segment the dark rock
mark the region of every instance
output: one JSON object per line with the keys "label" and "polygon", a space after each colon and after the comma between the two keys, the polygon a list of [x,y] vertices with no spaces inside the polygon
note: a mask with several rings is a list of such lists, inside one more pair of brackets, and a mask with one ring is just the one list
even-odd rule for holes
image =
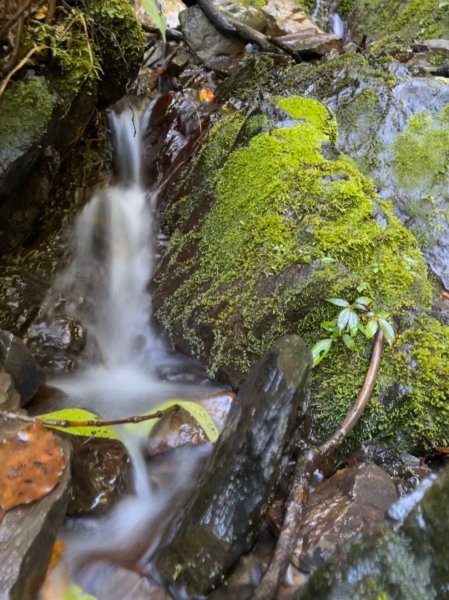
{"label": "dark rock", "polygon": [[[374,464],[362,464],[352,469],[343,469],[317,487],[311,495],[305,507],[299,535],[302,546],[295,551],[293,563],[302,570],[307,563],[317,566],[324,559],[328,558],[337,546],[358,533],[367,531],[384,518],[389,507],[397,498],[395,487],[389,475]],[[311,558],[319,555],[319,561]]]}
{"label": "dark rock", "polygon": [[244,551],[250,548],[254,540],[257,525],[279,479],[287,457],[286,451],[291,443],[291,436],[298,412],[304,403],[310,365],[310,354],[298,336],[285,336],[254,367],[233,405],[226,425],[208,461],[188,515],[170,543],[160,552],[156,565],[166,583],[185,589],[189,595],[205,593],[219,583],[226,572]]}
{"label": "dark rock", "polygon": [[45,378],[44,373],[24,343],[10,332],[0,330],[0,363],[11,376],[15,387],[21,398],[21,405],[25,406],[44,382]]}
{"label": "dark rock", "polygon": [[20,396],[16,391],[10,374],[0,368],[0,411],[4,410],[7,411],[15,411],[20,409]]}
{"label": "dark rock", "polygon": [[[9,600],[35,600],[47,569],[51,554],[52,548],[58,532],[64,521],[69,495],[70,471],[70,456],[69,445],[64,442],[60,441],[63,448],[66,465],[65,470],[58,485],[45,497],[28,505],[18,506],[6,512],[0,523],[0,597]],[[14,435],[23,427],[23,423],[10,422],[1,424],[1,436],[6,437]]]}
{"label": "dark rock", "polygon": [[87,585],[83,585],[83,589],[94,595],[97,600],[122,600],[126,599],[139,600],[170,600],[170,597],[164,588],[152,582],[145,577],[133,571],[120,567],[113,566],[94,573],[95,578]]}
{"label": "dark rock", "polygon": [[98,515],[108,510],[120,496],[131,491],[131,470],[128,455],[122,443],[116,440],[87,438],[83,437],[69,436],[73,447],[71,463],[72,476],[68,514],[73,515]]}
{"label": "dark rock", "polygon": [[84,348],[85,344],[85,332],[81,324],[75,320],[69,317],[60,316],[53,319],[38,318],[31,324],[27,332],[28,345],[39,364],[50,372],[56,372],[67,371],[73,368],[79,355]]}
{"label": "dark rock", "polygon": [[[449,569],[446,557],[447,541],[449,533],[449,515],[447,501],[449,490],[449,472],[447,468],[405,520],[402,526],[395,531],[386,526],[362,537],[354,543],[340,547],[332,558],[312,576],[305,588],[297,597],[303,600],[318,600],[344,598],[349,600],[362,598],[375,599],[380,597],[393,598],[399,600],[427,600],[448,598]],[[407,498],[398,502],[410,502]]]}

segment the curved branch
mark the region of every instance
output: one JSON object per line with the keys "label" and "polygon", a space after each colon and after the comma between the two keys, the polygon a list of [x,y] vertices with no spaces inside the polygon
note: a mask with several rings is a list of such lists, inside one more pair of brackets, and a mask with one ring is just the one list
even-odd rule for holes
{"label": "curved branch", "polygon": [[319,447],[311,450],[298,459],[293,476],[288,497],[282,528],[270,563],[255,591],[252,600],[274,600],[284,578],[286,570],[294,553],[297,559],[301,554],[301,547],[297,548],[299,526],[303,515],[304,507],[308,497],[312,474],[321,462],[340,447],[359,420],[372,394],[379,370],[384,344],[384,337],[382,332],[379,328],[371,356],[368,370],[361,390],[356,401],[346,416],[343,422],[330,439]]}

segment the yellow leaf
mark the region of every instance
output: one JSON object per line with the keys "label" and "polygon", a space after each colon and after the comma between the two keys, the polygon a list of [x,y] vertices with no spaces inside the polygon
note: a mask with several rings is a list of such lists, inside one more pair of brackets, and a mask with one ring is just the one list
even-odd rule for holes
{"label": "yellow leaf", "polygon": [[[115,439],[121,441],[120,437],[112,427],[105,426],[95,427],[91,426],[63,427],[50,425],[46,425],[47,427],[65,432],[73,435],[77,435],[87,437],[104,438]],[[37,416],[36,418],[43,421],[89,421],[100,420],[98,416],[86,410],[77,408],[68,408],[57,411]]]}

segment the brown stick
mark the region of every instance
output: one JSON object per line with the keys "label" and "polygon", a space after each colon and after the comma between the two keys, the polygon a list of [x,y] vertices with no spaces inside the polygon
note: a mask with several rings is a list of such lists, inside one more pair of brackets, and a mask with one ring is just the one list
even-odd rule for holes
{"label": "brown stick", "polygon": [[54,19],[56,8],[56,0],[49,0],[48,5],[48,9],[45,21],[48,24],[52,24],[52,23]]}
{"label": "brown stick", "polygon": [[32,48],[25,56],[8,74],[2,81],[0,85],[0,96],[2,95],[8,84],[13,75],[24,66],[29,59],[34,53],[49,48],[46,46],[42,45],[40,46],[36,46]]}
{"label": "brown stick", "polygon": [[307,501],[312,474],[320,463],[337,449],[338,449],[359,420],[372,394],[379,370],[384,342],[384,335],[379,328],[371,356],[369,367],[361,390],[356,401],[346,416],[342,424],[328,441],[304,454],[297,462],[290,487],[282,528],[271,560],[251,600],[273,600],[276,596],[284,578],[287,569],[294,552],[296,559],[300,558],[302,551],[302,540],[301,547],[297,548],[298,533],[306,501]]}
{"label": "brown stick", "polygon": [[26,11],[32,4],[33,0],[27,0],[21,7],[20,6],[14,15],[8,20],[0,30],[0,39],[13,27],[16,22]]}
{"label": "brown stick", "polygon": [[22,14],[19,19],[17,23],[16,33],[15,34],[14,45],[11,56],[9,60],[2,68],[2,72],[6,73],[13,69],[17,62],[20,50],[21,43],[24,27],[24,18]]}

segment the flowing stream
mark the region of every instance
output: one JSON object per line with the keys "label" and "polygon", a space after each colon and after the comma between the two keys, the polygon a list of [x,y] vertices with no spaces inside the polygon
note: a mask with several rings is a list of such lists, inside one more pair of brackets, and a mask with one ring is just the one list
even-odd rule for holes
{"label": "flowing stream", "polygon": [[[157,374],[161,368],[180,364],[181,359],[171,356],[151,325],[151,299],[148,289],[154,266],[157,223],[155,212],[156,193],[145,190],[142,184],[141,139],[151,107],[141,110],[127,106],[119,112],[111,112],[110,119],[120,183],[97,193],[83,209],[75,224],[73,261],[55,282],[52,293],[59,298],[64,298],[66,312],[81,323],[87,332],[89,359],[71,374],[54,378],[51,384],[65,393],[65,406],[86,408],[106,419],[150,412],[153,406],[169,398],[190,398],[208,393],[209,387],[191,384],[175,384],[160,380]],[[129,427],[118,428],[119,434],[125,442],[133,467],[133,494],[121,500],[105,518],[71,520],[66,532],[67,547],[65,568],[73,575],[81,568],[97,559],[119,564],[135,564],[149,557],[156,546],[188,482],[196,481],[193,475],[201,457],[210,450],[209,444],[195,450],[189,449],[179,454],[169,484],[156,490],[151,480],[151,472],[142,453],[143,439]]]}

